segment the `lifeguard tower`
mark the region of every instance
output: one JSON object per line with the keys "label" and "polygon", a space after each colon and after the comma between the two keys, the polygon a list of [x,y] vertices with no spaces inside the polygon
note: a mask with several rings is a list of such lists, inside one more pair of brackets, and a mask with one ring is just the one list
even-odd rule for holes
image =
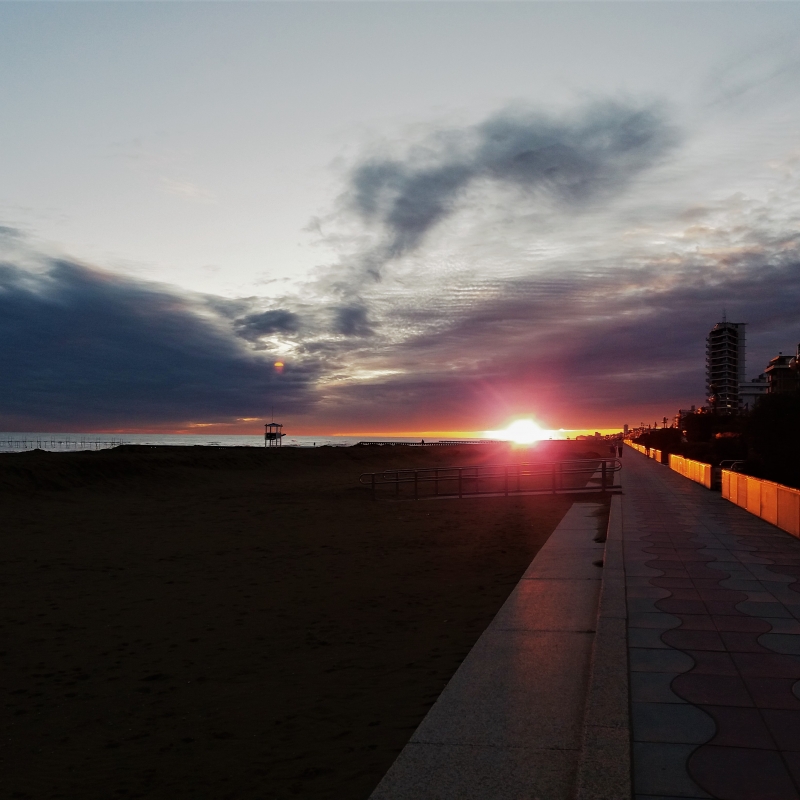
{"label": "lifeguard tower", "polygon": [[282,438],[285,435],[282,431],[283,424],[272,422],[265,424],[265,447],[280,447]]}

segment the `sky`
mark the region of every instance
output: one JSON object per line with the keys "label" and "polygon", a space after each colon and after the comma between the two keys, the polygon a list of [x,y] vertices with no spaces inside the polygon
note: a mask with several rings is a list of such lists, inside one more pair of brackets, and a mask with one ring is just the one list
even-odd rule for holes
{"label": "sky", "polygon": [[800,2],[337,2],[0,2],[0,430],[256,432],[274,413],[292,434],[468,432],[499,429],[515,418],[532,418],[546,429],[607,429],[650,422],[704,400],[705,335],[720,318],[748,323],[747,374],[755,378],[777,352],[795,352],[800,328]]}

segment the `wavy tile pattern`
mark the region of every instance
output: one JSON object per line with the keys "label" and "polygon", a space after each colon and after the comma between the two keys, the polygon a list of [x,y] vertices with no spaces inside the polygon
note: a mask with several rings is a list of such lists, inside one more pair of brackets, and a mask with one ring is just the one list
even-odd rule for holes
{"label": "wavy tile pattern", "polygon": [[800,800],[800,542],[786,534],[646,458],[626,450],[623,507],[628,606],[635,795],[637,799],[718,798],[722,800]]}

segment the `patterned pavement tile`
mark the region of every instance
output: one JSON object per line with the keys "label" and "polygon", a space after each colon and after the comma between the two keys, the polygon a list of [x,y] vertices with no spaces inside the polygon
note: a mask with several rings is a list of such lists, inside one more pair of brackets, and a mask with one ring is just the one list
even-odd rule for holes
{"label": "patterned pavement tile", "polygon": [[755,705],[760,708],[768,709],[772,708],[781,709],[800,709],[800,701],[793,692],[794,680],[777,678],[745,678],[745,683]]}
{"label": "patterned pavement tile", "polygon": [[719,635],[724,645],[724,649],[730,652],[753,653],[768,653],[772,651],[766,648],[758,642],[760,634],[756,632],[722,631]]}
{"label": "patterned pavement tile", "polygon": [[679,673],[659,672],[630,672],[630,692],[631,702],[675,703],[682,704],[687,702],[676,695],[671,688],[672,681]]}
{"label": "patterned pavement tile", "polygon": [[782,751],[789,751],[800,753],[800,710],[774,709],[764,709],[762,714],[766,724],[778,748]]}
{"label": "patterned pavement tile", "polygon": [[678,673],[685,672],[693,667],[695,662],[692,657],[680,651],[668,649],[629,648],[629,661],[631,671],[652,672],[673,672]]}
{"label": "patterned pavement tile", "polygon": [[628,630],[628,641],[630,647],[643,648],[667,649],[671,646],[662,639],[662,634],[668,632],[657,628],[638,628],[630,627]]}
{"label": "patterned pavement tile", "polygon": [[630,627],[643,628],[656,628],[665,630],[679,626],[682,621],[677,617],[661,612],[653,612],[637,613],[629,612],[628,617]]}
{"label": "patterned pavement tile", "polygon": [[722,800],[800,800],[800,555],[800,543],[669,470],[635,455],[626,462],[623,503],[626,569],[628,577],[630,686],[632,705],[634,787],[639,799],[716,797]]}
{"label": "patterned pavement tile", "polygon": [[726,647],[718,631],[688,629],[682,629],[671,630],[664,633],[661,638],[668,646],[683,650],[697,650],[726,651]]}
{"label": "patterned pavement tile", "polygon": [[703,744],[712,738],[716,730],[714,719],[697,706],[686,703],[682,704],[649,702],[632,702],[631,715],[633,740],[637,742],[663,742],[689,744]]}
{"label": "patterned pavement tile", "polygon": [[689,759],[689,771],[701,787],[715,797],[731,800],[796,800],[800,797],[785,762],[776,751],[751,748],[720,747],[706,745],[697,749]]}
{"label": "patterned pavement tile", "polygon": [[777,602],[764,602],[744,601],[736,605],[737,610],[743,614],[758,617],[773,617],[790,619],[795,617],[790,610],[782,604]]}
{"label": "patterned pavement tile", "polygon": [[634,742],[632,749],[633,757],[633,775],[634,791],[638,794],[665,795],[704,798],[713,797],[702,790],[687,773],[686,763],[691,754],[696,750],[696,745]]}
{"label": "patterned pavement tile", "polygon": [[658,601],[653,598],[633,597],[627,597],[627,604],[628,612],[632,614],[645,613],[655,613],[659,611],[667,612],[668,610],[655,606]]}
{"label": "patterned pavement tile", "polygon": [[769,651],[785,654],[800,655],[800,635],[771,632],[762,634],[758,638],[759,643]]}
{"label": "patterned pavement tile", "polygon": [[754,705],[743,678],[736,675],[700,674],[689,672],[678,676],[673,680],[672,689],[676,694],[691,703],[698,704],[740,706],[745,707]]}
{"label": "patterned pavement tile", "polygon": [[705,793],[701,796],[680,796],[682,797],[659,795],[650,795],[636,794],[634,800],[701,800],[708,797]]}
{"label": "patterned pavement tile", "polygon": [[744,677],[791,678],[796,681],[800,678],[800,660],[782,654],[770,653],[733,653],[732,657],[740,673]]}
{"label": "patterned pavement tile", "polygon": [[687,651],[687,654],[691,656],[695,663],[693,673],[699,675],[739,676],[734,662],[730,654],[711,651]]}
{"label": "patterned pavement tile", "polygon": [[783,756],[790,774],[793,778],[796,785],[800,785],[800,754],[792,752],[785,752]]}
{"label": "patterned pavement tile", "polygon": [[716,734],[709,744],[732,747],[751,747],[763,749],[775,749],[775,743],[764,721],[761,709],[751,708],[705,705],[701,708],[714,719],[717,729]]}
{"label": "patterned pavement tile", "polygon": [[800,621],[793,619],[764,618],[765,622],[771,625],[772,629],[770,632],[774,634],[800,634]]}
{"label": "patterned pavement tile", "polygon": [[[764,633],[769,631],[772,624],[768,621],[756,618],[740,616],[730,616],[712,617],[713,623],[716,629],[722,632],[747,632]],[[788,620],[786,624],[791,624]]]}
{"label": "patterned pavement tile", "polygon": [[709,614],[687,615],[681,615],[680,618],[682,623],[679,627],[683,630],[710,631],[716,631],[718,629],[713,619]]}

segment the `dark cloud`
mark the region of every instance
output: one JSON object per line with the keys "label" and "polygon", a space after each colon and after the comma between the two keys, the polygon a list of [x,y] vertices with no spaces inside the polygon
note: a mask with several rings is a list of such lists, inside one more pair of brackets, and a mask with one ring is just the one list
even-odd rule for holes
{"label": "dark cloud", "polygon": [[278,333],[296,333],[300,327],[300,317],[293,312],[283,309],[276,309],[262,312],[249,314],[236,320],[235,327],[238,334],[244,338],[253,341],[263,336]]}
{"label": "dark cloud", "polygon": [[291,365],[280,375],[275,375],[270,358],[248,349],[221,318],[209,316],[202,298],[191,298],[159,285],[132,281],[64,260],[51,262],[42,272],[32,272],[9,263],[0,267],[0,369],[0,426],[5,429],[65,425],[93,427],[232,420],[241,417],[258,417],[272,406],[290,405],[299,410],[309,407],[314,368]]}
{"label": "dark cloud", "polygon": [[372,246],[356,260],[371,274],[379,278],[383,263],[417,249],[430,230],[455,211],[466,190],[482,180],[517,188],[548,202],[575,210],[620,191],[633,177],[662,158],[676,142],[676,133],[656,107],[643,108],[617,103],[596,103],[569,117],[558,119],[531,113],[500,113],[473,127],[437,132],[415,147],[404,159],[372,158],[354,168],[344,202],[365,222],[378,227],[384,238],[377,247]]}
{"label": "dark cloud", "polygon": [[335,332],[349,337],[358,336],[362,337],[372,335],[374,332],[368,321],[367,311],[362,305],[352,305],[334,309],[335,315]]}

